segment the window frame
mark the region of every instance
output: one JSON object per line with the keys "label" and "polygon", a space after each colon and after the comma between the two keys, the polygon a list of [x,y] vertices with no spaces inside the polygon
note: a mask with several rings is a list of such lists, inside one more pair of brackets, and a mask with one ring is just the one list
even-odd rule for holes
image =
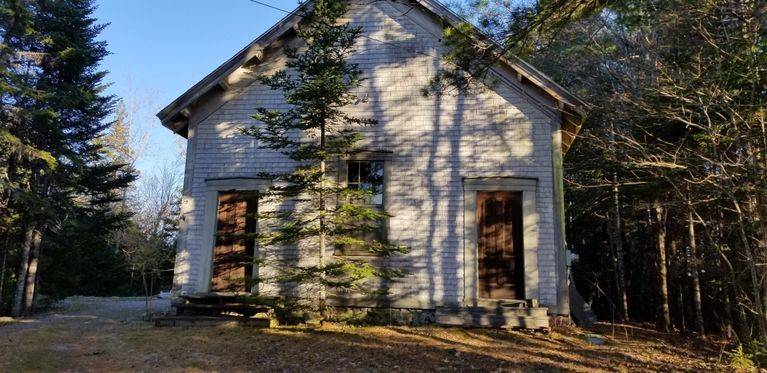
{"label": "window frame", "polygon": [[[393,152],[389,151],[372,151],[364,150],[338,159],[338,166],[337,181],[344,186],[348,186],[348,167],[350,162],[383,162],[382,201],[380,207],[381,211],[388,211],[390,195],[391,162],[393,157]],[[354,257],[378,257],[375,254],[358,250],[348,250],[352,252],[346,252],[344,248],[334,247],[333,256]],[[380,228],[382,232],[382,237],[381,242],[385,243],[389,243],[389,219],[384,219],[381,223]],[[374,209],[379,207],[373,204]]]}
{"label": "window frame", "polygon": [[[362,169],[361,164],[366,163],[371,164],[377,163],[381,165],[382,178],[378,184],[380,184],[380,202],[376,203],[374,198],[364,204],[384,211],[384,200],[386,173],[385,162],[380,160],[348,160],[345,162],[346,170],[346,175],[345,179],[346,183],[345,187],[350,187],[351,184],[357,184],[357,191],[364,184],[362,180]],[[355,163],[358,167],[357,177],[358,181],[354,182],[349,181],[350,166]],[[373,169],[371,166],[371,172]],[[373,186],[373,183],[369,184]]]}

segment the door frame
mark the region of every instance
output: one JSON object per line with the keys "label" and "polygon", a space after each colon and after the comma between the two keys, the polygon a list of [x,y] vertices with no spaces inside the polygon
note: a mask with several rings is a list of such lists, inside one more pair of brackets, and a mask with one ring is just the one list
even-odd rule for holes
{"label": "door frame", "polygon": [[[477,238],[478,272],[479,279],[478,283],[480,299],[524,299],[524,257],[523,253],[524,243],[522,220],[522,192],[516,191],[477,191],[477,204],[476,217],[478,233]],[[483,228],[491,228],[487,224],[488,219],[497,218],[499,213],[504,215],[503,221],[494,221],[503,225],[500,229],[506,231],[500,238],[502,247],[496,247],[499,243],[498,238],[493,243],[485,242],[483,259]],[[498,278],[493,276],[500,276],[506,280],[503,284],[497,283]],[[501,270],[504,274],[492,274],[493,270]],[[484,202],[491,201],[495,202],[491,208]],[[492,230],[499,229],[495,225]],[[510,247],[504,246],[508,243]],[[501,254],[497,252],[500,248]]]}
{"label": "door frame", "polygon": [[[204,203],[204,214],[202,251],[200,261],[200,273],[198,277],[199,281],[196,285],[196,291],[203,293],[210,291],[212,278],[213,266],[213,254],[215,250],[217,225],[218,199],[220,192],[233,192],[240,191],[265,192],[272,184],[272,180],[264,178],[242,177],[234,177],[232,178],[211,178],[205,180],[206,187]],[[259,249],[257,242],[254,247],[254,255],[258,255]],[[253,272],[253,276],[258,276],[258,267],[254,265]],[[250,292],[259,291],[254,287]]]}
{"label": "door frame", "polygon": [[539,227],[540,216],[536,205],[537,179],[531,178],[519,178],[499,177],[497,178],[467,178],[463,180],[464,202],[464,288],[462,305],[466,307],[477,306],[480,300],[479,295],[479,283],[477,245],[477,193],[500,191],[522,192],[523,250],[523,285],[525,297],[529,299],[539,299],[539,275],[538,264]]}

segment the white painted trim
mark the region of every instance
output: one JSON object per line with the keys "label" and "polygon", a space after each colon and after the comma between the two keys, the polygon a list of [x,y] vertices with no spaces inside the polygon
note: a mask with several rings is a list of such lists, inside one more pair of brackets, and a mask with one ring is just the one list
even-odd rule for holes
{"label": "white painted trim", "polygon": [[569,315],[570,311],[569,306],[569,269],[567,263],[568,247],[567,249],[565,213],[562,138],[562,131],[560,127],[556,125],[556,121],[552,121],[552,179],[554,183],[553,194],[554,208],[555,248],[556,272],[557,305],[550,307],[552,314]]}
{"label": "white painted trim", "polygon": [[537,187],[537,179],[513,178],[482,178],[478,179],[464,179],[464,294],[463,307],[477,306],[479,300],[478,291],[479,282],[478,275],[477,247],[476,204],[477,191],[515,191],[522,192],[523,226],[523,249],[524,283],[525,299],[539,299],[538,241],[540,216],[537,209],[536,199]]}
{"label": "white painted trim", "polygon": [[[194,114],[195,108],[203,106],[198,102],[210,97],[209,93],[221,90],[220,83],[239,71],[252,60],[262,61],[269,58],[262,55],[265,50],[278,48],[277,44],[289,31],[294,29],[303,19],[299,13],[304,9],[309,11],[313,5],[311,1],[306,1],[267,31],[160,111],[156,116],[161,120],[161,124],[176,133],[182,132],[184,128],[192,125],[193,120],[176,120],[182,110],[192,108],[192,116],[198,116]],[[497,67],[493,68],[498,76],[503,77],[511,87],[520,91],[525,99],[540,100],[542,96],[524,87],[502,71],[504,66],[514,71],[516,75],[523,76],[535,87],[546,93],[551,99],[543,98],[543,102],[538,103],[539,108],[551,106],[550,111],[561,113],[570,108],[572,114],[582,120],[590,109],[589,105],[569,92],[545,75],[517,56],[511,59],[501,58]],[[401,0],[389,2],[395,9],[399,9],[405,16],[441,41],[442,28],[449,24],[455,27],[465,21],[437,1],[431,0],[411,0],[406,2]],[[226,93],[217,106],[219,107],[238,94],[223,89]],[[487,37],[473,33],[467,35],[481,43],[492,43]],[[419,4],[422,11],[411,11],[414,4]],[[558,107],[561,103],[566,103],[565,107]],[[199,115],[206,117],[210,112]],[[248,74],[235,74],[241,77]]]}
{"label": "white painted trim", "polygon": [[[206,179],[206,185],[203,228],[201,262],[201,272],[199,278],[200,281],[196,284],[196,292],[206,292],[210,291],[211,280],[213,265],[213,256],[217,218],[218,198],[220,192],[225,191],[250,191],[265,192],[272,184],[272,180],[264,178],[240,177],[226,178]],[[258,245],[256,245],[254,254],[258,255]],[[259,268],[254,268],[253,274],[257,274]]]}
{"label": "white painted trim", "polygon": [[176,249],[176,257],[174,266],[173,287],[172,291],[174,295],[186,292],[190,286],[189,284],[197,281],[197,278],[192,278],[190,253],[188,239],[190,232],[190,227],[197,223],[194,220],[194,211],[197,207],[196,202],[191,193],[192,189],[194,173],[194,158],[197,141],[196,134],[197,130],[195,126],[188,129],[187,153],[185,161],[182,195],[180,207],[180,213],[178,239]]}
{"label": "white painted trim", "polygon": [[390,161],[393,159],[394,153],[390,151],[384,151],[366,150],[364,151],[357,152],[341,158],[342,161]]}

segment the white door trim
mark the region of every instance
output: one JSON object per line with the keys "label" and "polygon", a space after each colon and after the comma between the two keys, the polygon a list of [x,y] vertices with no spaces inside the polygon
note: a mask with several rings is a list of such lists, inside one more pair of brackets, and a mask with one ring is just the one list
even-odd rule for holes
{"label": "white door trim", "polygon": [[[218,178],[205,180],[206,187],[204,207],[203,236],[201,260],[202,266],[200,276],[200,280],[197,284],[196,289],[197,292],[209,292],[210,288],[213,265],[213,254],[215,247],[215,241],[217,219],[218,197],[220,192],[231,191],[250,191],[265,192],[272,184],[272,180],[264,178],[242,177],[234,177],[232,178]],[[255,245],[255,254],[258,255],[258,245]],[[257,268],[254,268],[254,275],[258,274]]]}
{"label": "white door trim", "polygon": [[524,292],[527,299],[539,299],[538,242],[540,216],[536,206],[537,179],[500,177],[498,178],[463,179],[464,195],[464,288],[463,307],[474,306],[478,305],[479,281],[478,277],[476,203],[477,192],[484,191],[507,191],[522,192],[523,226],[523,254],[524,276]]}

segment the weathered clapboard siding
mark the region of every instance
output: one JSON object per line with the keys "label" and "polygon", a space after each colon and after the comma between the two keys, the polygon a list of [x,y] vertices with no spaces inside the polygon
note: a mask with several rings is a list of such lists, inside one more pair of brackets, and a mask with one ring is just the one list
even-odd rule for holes
{"label": "weathered clapboard siding", "polygon": [[[560,243],[555,220],[553,157],[561,121],[554,104],[538,93],[522,86],[511,72],[497,67],[498,83],[476,94],[425,96],[420,93],[442,64],[441,26],[434,16],[416,8],[411,10],[404,2],[376,1],[353,5],[347,19],[365,30],[352,61],[360,65],[367,79],[357,93],[368,101],[348,109],[352,115],[376,117],[379,126],[362,129],[369,149],[393,150],[387,186],[387,209],[395,216],[390,220],[389,237],[393,242],[413,247],[411,253],[396,260],[412,274],[392,288],[393,299],[417,308],[433,308],[439,304],[465,304],[464,219],[464,179],[510,177],[536,180],[534,215],[538,222],[531,233],[535,238],[532,262],[538,263],[526,275],[527,286],[535,288],[528,298],[535,298],[557,313],[567,313],[566,288],[561,286],[564,275]],[[293,165],[281,154],[257,148],[254,139],[239,134],[238,129],[253,124],[250,116],[257,107],[284,108],[281,94],[256,82],[241,69],[238,76],[220,96],[200,104],[189,120],[188,147],[182,211],[184,218],[178,251],[175,279],[176,290],[183,292],[206,291],[208,284],[205,239],[207,179],[251,177],[258,173],[289,170]],[[278,48],[265,50],[256,72],[266,73],[280,69],[285,61]]]}

